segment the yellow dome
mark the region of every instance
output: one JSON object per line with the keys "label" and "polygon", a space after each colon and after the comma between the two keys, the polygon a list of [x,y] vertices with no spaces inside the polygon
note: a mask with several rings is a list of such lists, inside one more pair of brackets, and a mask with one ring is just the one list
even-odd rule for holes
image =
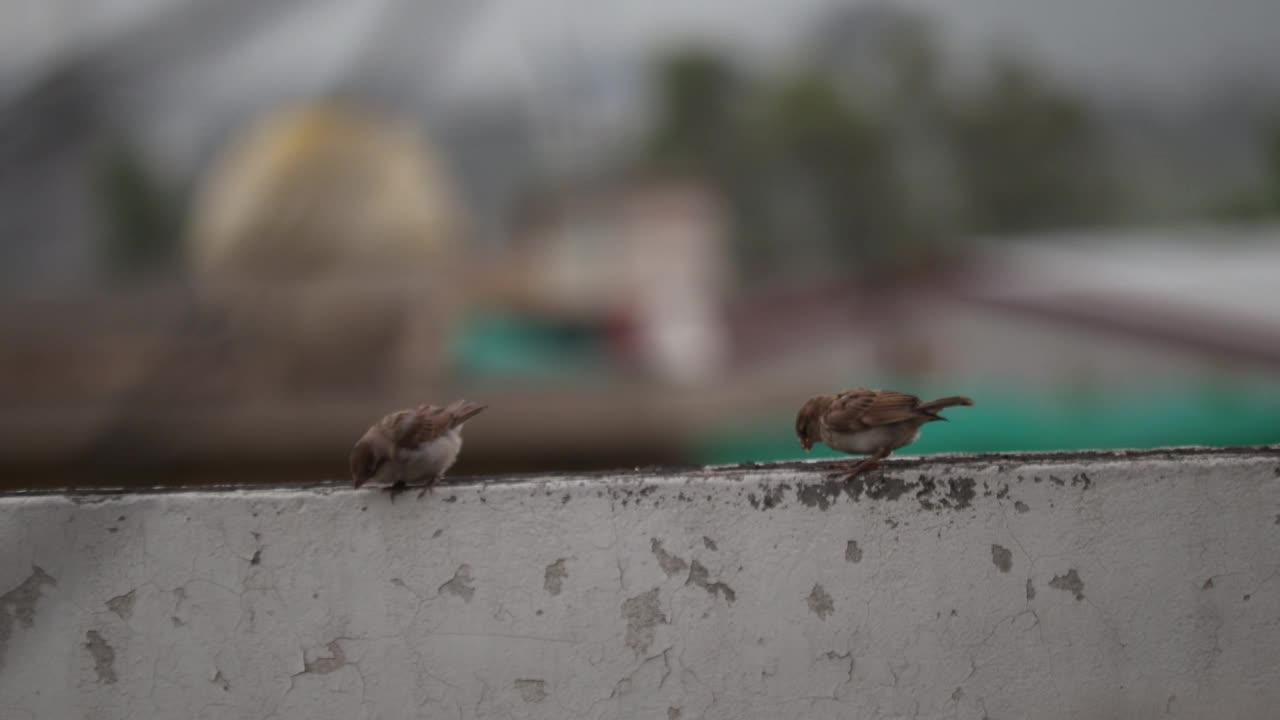
{"label": "yellow dome", "polygon": [[228,150],[207,177],[194,209],[190,241],[194,268],[200,276],[233,279],[252,277],[276,280],[317,278],[363,270],[406,270],[425,265],[455,243],[458,222],[453,195],[429,148],[414,132],[385,119],[336,104],[321,104],[279,111],[268,117]]}

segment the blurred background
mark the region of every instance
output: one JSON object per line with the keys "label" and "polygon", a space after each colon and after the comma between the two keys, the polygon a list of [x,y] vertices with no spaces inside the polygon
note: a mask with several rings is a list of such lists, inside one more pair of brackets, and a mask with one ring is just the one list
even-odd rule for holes
{"label": "blurred background", "polygon": [[1280,442],[1280,4],[1270,0],[916,0],[911,2],[590,0],[0,0],[0,482],[9,487],[301,481],[345,477],[349,446],[387,410],[466,397],[493,406],[470,424],[458,474],[801,458],[792,428],[795,409],[810,395],[857,385],[977,399],[928,431],[910,453]]}

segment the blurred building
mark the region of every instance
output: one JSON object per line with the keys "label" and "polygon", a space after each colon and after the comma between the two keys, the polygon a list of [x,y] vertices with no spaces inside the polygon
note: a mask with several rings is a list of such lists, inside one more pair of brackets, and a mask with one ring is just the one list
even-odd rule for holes
{"label": "blurred building", "polygon": [[[843,90],[865,92],[853,109],[880,116],[886,133],[862,132],[851,143],[877,152],[841,159],[831,203],[813,203],[802,175],[765,167],[762,196],[732,199],[734,218],[714,189],[688,179],[632,176],[656,100],[646,87],[652,52],[673,37],[612,13],[581,12],[567,34],[559,23],[534,23],[527,7],[330,1],[117,2],[68,15],[65,1],[0,24],[0,472],[49,482],[151,482],[165,477],[273,479],[334,475],[355,435],[383,411],[460,394],[500,400],[470,443],[461,472],[614,466],[662,461],[791,457],[797,449],[787,429],[797,398],[852,383],[981,397],[978,410],[916,449],[1010,449],[1041,443],[1241,442],[1257,436],[1259,414],[1275,408],[1238,402],[1278,376],[1273,227],[1000,239],[984,255],[853,285],[849,266],[905,242],[915,223],[831,224],[894,206],[893,218],[921,219],[961,256],[978,246],[950,219],[962,215],[950,193],[973,185],[950,175],[945,145],[929,122],[956,88],[943,82],[988,55],[946,53],[931,24],[883,4],[838,11],[811,25],[800,12],[785,31]],[[1098,109],[1118,165],[1142,178],[1132,184],[1142,203],[1178,217],[1258,179],[1255,127],[1271,101],[1248,71],[1239,87],[1201,81],[1202,102],[1160,103],[1117,82]],[[768,25],[759,14],[698,11],[766,91],[784,65],[737,44],[730,25]],[[755,284],[740,282],[729,250],[776,239]],[[1005,168],[989,154],[1028,116],[1001,117],[976,156],[978,168]],[[703,452],[704,439],[736,424],[764,429],[724,454]],[[782,202],[778,223],[743,221],[742,206]],[[877,193],[900,175],[908,203]],[[540,197],[509,224],[516,197]],[[346,98],[352,103],[291,104],[298,98]],[[1082,414],[1056,425],[1052,415],[1064,406]],[[1155,427],[1152,435],[1125,434],[1120,425]],[[752,161],[725,174],[750,181]],[[794,274],[776,271],[783,258],[799,258]],[[796,166],[832,157],[822,146]],[[1177,414],[1162,399],[1189,398]]]}
{"label": "blurred building", "polygon": [[[792,386],[794,396],[855,385],[903,388],[922,395],[963,392],[979,400],[962,420],[933,431],[912,447],[919,452],[1025,450],[1273,443],[1280,439],[1280,321],[1272,310],[1280,301],[1273,270],[1280,265],[1280,228],[1183,227],[1157,230],[1075,233],[1007,240],[961,266],[936,269],[874,288],[835,285],[798,287],[787,292],[742,298],[729,307],[740,376],[756,378],[755,387]],[[777,407],[754,419],[742,417],[709,432],[706,457],[717,462],[795,457],[795,442],[781,431],[793,408]]]}
{"label": "blurred building", "polygon": [[230,149],[209,176],[194,208],[190,243],[193,274],[203,303],[228,314],[237,332],[257,337],[265,360],[283,362],[271,384],[289,385],[309,373],[317,375],[317,390],[370,387],[387,380],[428,382],[441,380],[444,336],[459,307],[461,216],[453,190],[426,143],[413,131],[382,117],[337,103],[288,109],[267,118]]}
{"label": "blurred building", "polygon": [[358,274],[381,274],[409,265],[422,270],[447,259],[458,248],[460,218],[453,192],[427,144],[414,131],[370,112],[337,103],[286,108],[267,117],[227,150],[210,173],[194,208],[191,257],[196,273],[204,280],[259,280],[266,283],[331,281]]}
{"label": "blurred building", "polygon": [[727,243],[727,220],[718,195],[707,186],[689,179],[651,179],[615,188],[588,190],[532,202],[518,218],[510,245],[492,265],[494,300],[520,313],[572,321],[595,328],[605,338],[615,359],[622,365],[666,381],[697,382],[723,369],[730,351],[723,316],[733,274]]}
{"label": "blurred building", "polygon": [[1271,280],[1280,262],[1280,232],[1273,226],[1264,228],[1181,227],[1161,230],[1067,233],[1005,241],[963,265],[912,277],[867,292],[853,286],[804,288],[786,296],[768,296],[740,306],[735,313],[739,335],[759,362],[782,356],[820,357],[852,376],[914,376],[1019,384],[1031,387],[1076,386],[1083,380],[1096,387],[1161,384],[1193,386],[1208,377],[1267,378],[1280,371],[1280,320],[1272,310],[1280,301],[1280,286]]}
{"label": "blurred building", "polygon": [[[562,355],[549,356],[566,374],[556,383],[498,367],[477,375],[473,358],[446,352],[449,370],[432,383],[382,368],[375,359],[400,343],[403,324],[363,326],[336,305],[316,305],[316,332],[357,332],[324,351],[318,344],[280,365],[269,360],[274,339],[241,332],[226,316],[165,292],[9,306],[0,315],[0,454],[9,476],[64,482],[149,482],[174,473],[186,478],[327,477],[342,474],[344,453],[355,434],[382,411],[426,398],[472,395],[502,405],[470,439],[460,472],[596,467],[638,463],[795,457],[799,452],[788,426],[798,398],[848,385],[895,386],[922,394],[964,392],[979,398],[979,406],[921,441],[918,450],[992,450],[1274,441],[1280,370],[1280,327],[1266,309],[1274,306],[1277,229],[1179,231],[1043,238],[994,247],[981,262],[931,271],[876,287],[805,285],[768,293],[729,286],[713,202],[697,185],[641,185],[583,206],[552,204],[559,211],[530,217],[511,256],[473,275],[482,307],[503,307],[523,318],[577,322],[607,347],[595,376]],[[539,341],[528,333],[509,333],[496,355],[509,360]],[[469,319],[449,336],[452,349],[477,326]]]}
{"label": "blurred building", "polygon": [[[6,433],[15,443],[0,454],[19,467],[51,465],[78,473],[62,482],[97,482],[139,474],[139,468],[188,456],[191,442],[221,442],[226,457],[244,458],[246,438],[258,437],[271,454],[291,446],[288,437],[302,430],[285,422],[264,433],[256,424],[272,408],[310,409],[326,403],[376,402],[392,391],[419,398],[446,381],[446,339],[465,299],[461,240],[462,218],[447,177],[417,133],[385,117],[335,103],[286,108],[255,125],[213,167],[194,205],[189,239],[191,266],[184,281],[154,280],[125,289],[88,291],[14,302],[4,308],[0,387]],[[319,413],[344,427],[369,421]],[[227,429],[240,440],[218,435]]]}

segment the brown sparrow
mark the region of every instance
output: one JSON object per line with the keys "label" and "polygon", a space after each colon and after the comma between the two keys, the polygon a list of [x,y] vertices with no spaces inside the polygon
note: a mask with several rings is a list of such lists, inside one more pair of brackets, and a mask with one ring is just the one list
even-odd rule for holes
{"label": "brown sparrow", "polygon": [[895,391],[854,388],[835,395],[821,395],[810,398],[801,408],[796,419],[796,433],[805,450],[809,451],[815,442],[822,442],[833,449],[846,453],[869,455],[865,459],[853,465],[848,474],[849,478],[875,467],[894,450],[907,446],[917,440],[922,424],[946,419],[938,414],[939,410],[956,405],[973,406],[973,401],[968,397],[950,396],[923,403],[915,396]]}
{"label": "brown sparrow", "polygon": [[387,489],[393,497],[405,489],[408,482],[425,482],[423,493],[430,491],[457,459],[462,445],[461,429],[465,422],[486,408],[483,404],[459,400],[445,407],[425,405],[388,414],[371,427],[354,446],[350,454],[350,465],[354,486],[358,488],[370,481],[392,483]]}

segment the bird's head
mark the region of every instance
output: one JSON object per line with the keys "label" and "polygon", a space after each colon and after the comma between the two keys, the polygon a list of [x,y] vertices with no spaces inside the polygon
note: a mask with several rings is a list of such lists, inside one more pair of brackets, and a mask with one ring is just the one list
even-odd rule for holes
{"label": "bird's head", "polygon": [[820,428],[822,415],[826,412],[831,400],[829,396],[816,396],[806,401],[797,414],[795,425],[795,432],[802,446],[806,452],[810,451],[814,443],[821,441],[821,432]]}
{"label": "bird's head", "polygon": [[363,439],[352,448],[349,460],[353,483],[357,489],[374,477],[386,461],[385,456],[377,451],[371,442]]}

